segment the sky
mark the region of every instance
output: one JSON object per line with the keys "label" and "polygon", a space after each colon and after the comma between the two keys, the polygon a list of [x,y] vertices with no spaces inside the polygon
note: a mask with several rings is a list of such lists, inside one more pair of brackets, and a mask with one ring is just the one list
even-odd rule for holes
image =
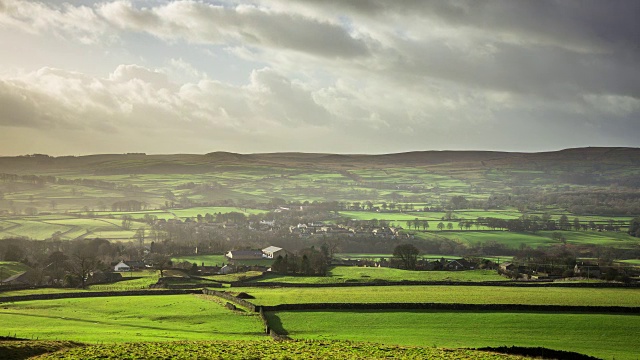
{"label": "sky", "polygon": [[429,150],[489,150],[535,152],[587,146],[640,146],[640,1],[630,0],[449,0],[272,0],[228,1],[136,0],[124,1],[56,0],[42,1],[0,0],[0,156],[39,153],[53,155],[140,152],[151,154],[229,152],[250,153],[275,152],[382,153]]}

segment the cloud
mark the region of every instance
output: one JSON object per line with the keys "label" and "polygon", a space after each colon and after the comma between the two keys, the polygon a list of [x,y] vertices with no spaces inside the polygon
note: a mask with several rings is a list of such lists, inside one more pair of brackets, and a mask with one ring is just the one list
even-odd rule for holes
{"label": "cloud", "polygon": [[259,46],[297,51],[330,57],[350,57],[366,55],[368,50],[365,41],[354,38],[339,25],[328,21],[321,21],[295,14],[271,11],[267,9],[241,5],[228,7],[192,1],[177,1],[151,8],[137,8],[127,1],[117,1],[101,5],[97,11],[108,21],[121,29],[145,32],[164,39],[171,40],[183,39],[190,42],[214,44],[231,43],[246,43]]}
{"label": "cloud", "polygon": [[129,142],[131,134],[150,136],[175,144],[169,134],[178,134],[203,150],[208,142],[276,151],[285,144],[290,150],[393,151],[432,148],[540,149],[567,141],[563,146],[611,143],[638,144],[637,118],[640,113],[639,23],[635,20],[640,4],[626,1],[539,1],[531,2],[462,0],[453,2],[424,0],[390,1],[286,0],[222,1],[108,1],[73,5],[57,2],[0,0],[0,26],[44,38],[50,34],[69,43],[75,42],[97,54],[127,54],[126,60],[84,65],[82,72],[69,61],[69,66],[45,66],[36,71],[5,71],[0,74],[0,126],[5,128],[42,129],[48,127],[113,136]]}
{"label": "cloud", "polygon": [[43,33],[50,32],[61,38],[72,37],[85,44],[95,43],[105,36],[107,29],[107,24],[99,18],[93,8],[86,6],[76,6],[66,3],[60,6],[51,6],[44,3],[33,1],[7,0],[0,0],[0,25],[14,27],[30,33]]}

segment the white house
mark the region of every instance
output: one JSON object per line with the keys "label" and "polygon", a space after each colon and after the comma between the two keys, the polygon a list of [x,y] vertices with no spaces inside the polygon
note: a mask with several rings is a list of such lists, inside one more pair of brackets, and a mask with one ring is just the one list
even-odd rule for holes
{"label": "white house", "polygon": [[130,266],[125,263],[121,261],[122,262],[118,263],[114,268],[114,271],[119,272],[124,272],[129,271],[131,270]]}
{"label": "white house", "polygon": [[283,249],[278,247],[272,246],[270,246],[262,250],[262,252],[266,258],[273,259],[277,258],[279,256],[285,256],[287,252]]}

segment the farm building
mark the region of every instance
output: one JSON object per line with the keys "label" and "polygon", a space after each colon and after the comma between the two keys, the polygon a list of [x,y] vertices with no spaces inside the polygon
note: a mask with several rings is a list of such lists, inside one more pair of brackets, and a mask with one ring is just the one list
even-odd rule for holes
{"label": "farm building", "polygon": [[228,259],[235,260],[257,260],[263,258],[263,252],[260,250],[234,250],[226,253],[225,255]]}
{"label": "farm building", "polygon": [[219,274],[223,274],[224,275],[234,273],[236,272],[236,268],[234,266],[226,265],[219,270]]}
{"label": "farm building", "polygon": [[452,271],[461,270],[472,270],[475,268],[475,264],[470,263],[470,262],[465,259],[459,259],[455,260],[452,260],[445,264],[443,269]]}
{"label": "farm building", "polygon": [[574,267],[574,275],[590,278],[596,277],[600,277],[601,271],[599,265],[586,262],[579,262]]}
{"label": "farm building", "polygon": [[121,261],[114,267],[114,271],[119,272],[131,271],[131,267],[127,264]]}
{"label": "farm building", "polygon": [[264,256],[270,259],[274,259],[278,257],[278,256],[282,256],[284,257],[287,253],[287,251],[281,248],[273,246],[270,246],[262,250],[262,252]]}

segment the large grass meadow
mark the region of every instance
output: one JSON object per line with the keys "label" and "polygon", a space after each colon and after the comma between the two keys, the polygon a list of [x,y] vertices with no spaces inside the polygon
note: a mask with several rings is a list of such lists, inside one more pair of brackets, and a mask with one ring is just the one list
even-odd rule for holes
{"label": "large grass meadow", "polygon": [[2,321],[2,336],[16,336],[26,338],[53,340],[70,340],[90,343],[105,342],[171,341],[184,340],[255,340],[264,338],[262,324],[257,314],[229,311],[213,298],[202,295],[171,295],[169,296],[145,296],[111,297],[47,300],[4,303],[0,309],[0,317]]}
{"label": "large grass meadow", "polygon": [[342,283],[388,281],[457,281],[465,282],[488,281],[507,281],[506,277],[500,276],[495,270],[484,270],[462,271],[457,272],[449,271],[410,271],[391,268],[341,266],[337,266],[330,269],[326,277],[310,277],[271,275],[255,280],[258,282],[279,282],[292,283],[325,284]]}
{"label": "large grass meadow", "polygon": [[640,288],[601,288],[535,287],[470,286],[432,285],[425,286],[367,286],[345,287],[307,288],[268,288],[234,287],[232,291],[243,291],[255,297],[252,302],[261,305],[293,304],[302,303],[450,303],[475,304],[519,304],[542,305],[597,306],[617,306],[640,307]]}
{"label": "large grass meadow", "polygon": [[273,325],[295,339],[350,340],[405,345],[443,347],[447,348],[501,346],[543,347],[559,350],[572,351],[607,359],[637,359],[640,334],[640,315],[612,315],[600,314],[556,313],[444,311],[393,311],[371,310],[367,311],[296,311],[269,313],[267,315]]}

